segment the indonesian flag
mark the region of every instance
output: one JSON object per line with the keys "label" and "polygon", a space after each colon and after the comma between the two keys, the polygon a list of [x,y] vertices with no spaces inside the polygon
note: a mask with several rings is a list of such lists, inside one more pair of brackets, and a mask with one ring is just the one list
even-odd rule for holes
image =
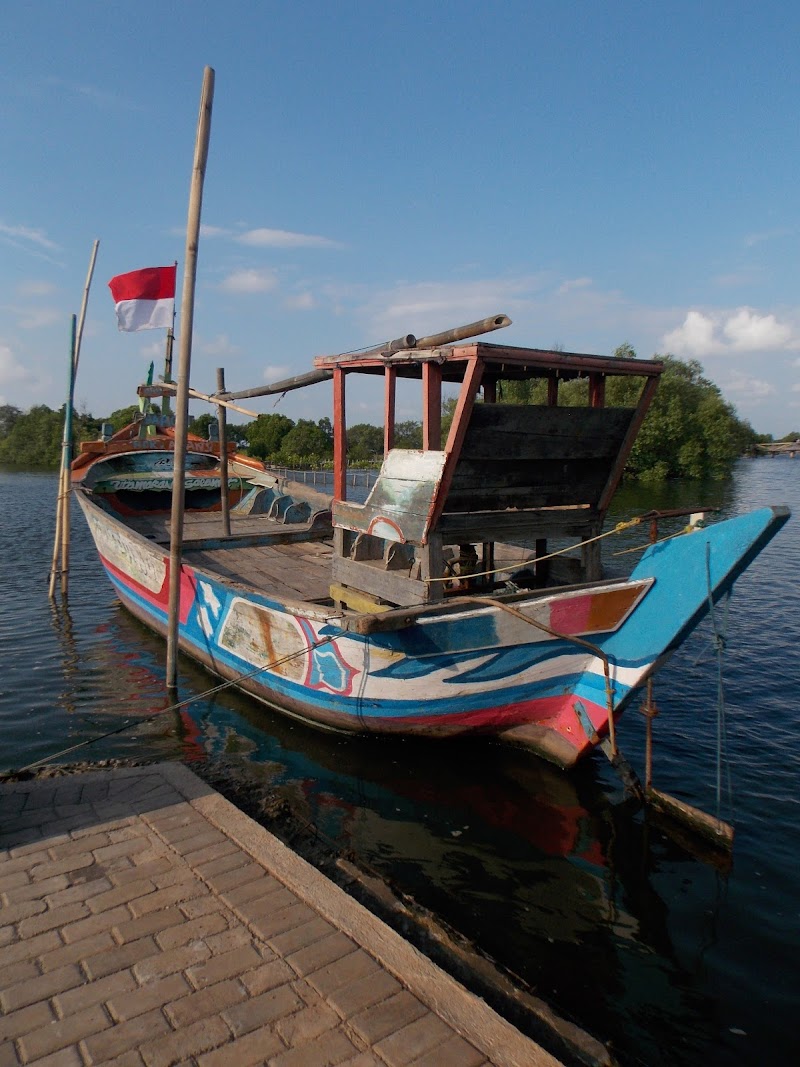
{"label": "indonesian flag", "polygon": [[115,305],[119,330],[127,332],[158,328],[169,328],[173,325],[176,278],[176,265],[171,266],[146,268],[114,277],[108,282]]}

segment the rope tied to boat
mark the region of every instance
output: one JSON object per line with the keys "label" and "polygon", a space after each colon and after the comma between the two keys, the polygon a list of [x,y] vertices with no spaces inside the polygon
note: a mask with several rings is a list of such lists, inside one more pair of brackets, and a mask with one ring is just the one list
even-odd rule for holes
{"label": "rope tied to boat", "polygon": [[726,648],[726,635],[730,590],[726,595],[722,629],[718,626],[716,607],[713,597],[713,590],[711,574],[711,545],[706,543],[706,573],[709,616],[712,629],[712,647],[716,653],[717,667],[717,711],[716,786],[716,816],[721,822],[723,762],[726,770],[728,802],[729,806],[733,804],[729,762],[726,757],[727,747],[727,730],[723,670],[723,655]]}
{"label": "rope tied to boat", "polygon": [[318,640],[305,647],[278,659],[241,674],[203,692],[168,706],[141,719],[129,720],[120,726],[39,759],[19,769],[17,773],[24,773],[80,749],[121,733],[128,729],[146,724],[167,713],[177,711],[196,701],[207,699],[228,688],[251,678],[264,671],[273,669],[297,657],[308,653],[335,640],[339,635],[335,633]]}

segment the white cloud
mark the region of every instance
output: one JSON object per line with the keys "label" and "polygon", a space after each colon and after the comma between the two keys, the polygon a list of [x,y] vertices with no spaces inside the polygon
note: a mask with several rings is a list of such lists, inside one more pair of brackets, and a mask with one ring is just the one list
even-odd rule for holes
{"label": "white cloud", "polygon": [[263,372],[263,377],[266,382],[281,381],[293,374],[293,368],[288,365],[268,365]]}
{"label": "white cloud", "polygon": [[563,295],[573,290],[586,288],[592,286],[592,279],[588,277],[580,277],[580,278],[565,280],[559,287],[557,291],[558,295]]}
{"label": "white cloud", "polygon": [[16,290],[21,296],[38,296],[49,295],[56,291],[56,287],[51,283],[44,281],[30,281],[28,282],[22,282],[17,285]]}
{"label": "white cloud", "polygon": [[773,314],[762,315],[747,307],[742,307],[732,312],[720,312],[707,314],[697,311],[689,311],[682,325],[664,335],[663,342],[666,349],[676,354],[696,357],[733,352],[742,353],[781,350],[796,347],[800,340],[790,325],[779,322]]}
{"label": "white cloud", "polygon": [[226,334],[218,334],[217,336],[206,341],[202,341],[198,346],[199,350],[206,355],[211,355],[219,357],[232,355],[236,353],[240,350],[238,346],[234,345]]}
{"label": "white cloud", "polygon": [[[200,236],[209,238],[230,236],[232,231],[226,228],[213,226],[205,224],[201,224],[200,229]],[[185,228],[177,232],[185,233]]]}
{"label": "white cloud", "polygon": [[233,293],[255,293],[272,291],[278,284],[277,275],[273,271],[253,269],[244,269],[233,272],[219,284],[222,290]]}
{"label": "white cloud", "polygon": [[34,330],[50,326],[60,321],[64,321],[66,330],[67,319],[63,312],[54,308],[16,307],[5,307],[7,311],[17,317],[17,327],[24,330]]}
{"label": "white cloud", "polygon": [[742,374],[735,373],[723,386],[726,393],[740,394],[749,400],[760,400],[776,394],[776,386],[762,379],[755,378]]}
{"label": "white cloud", "polygon": [[0,342],[0,385],[6,385],[15,382],[30,380],[31,376],[27,369],[15,359],[13,352],[10,346]]}
{"label": "white cloud", "polygon": [[724,323],[723,332],[734,348],[740,351],[754,351],[764,349],[773,350],[787,347],[792,340],[792,329],[787,325],[778,323],[774,315],[759,315],[746,307],[740,309]]}
{"label": "white cloud", "polygon": [[54,251],[60,250],[58,245],[51,241],[42,230],[19,225],[15,226],[10,226],[0,222],[0,234],[15,241],[29,242],[47,250]]}
{"label": "white cloud", "polygon": [[315,300],[310,292],[303,292],[286,298],[285,305],[289,310],[309,310],[315,307]]}
{"label": "white cloud", "polygon": [[752,247],[758,244],[792,235],[794,231],[788,227],[777,227],[772,229],[753,233],[746,236],[744,241],[745,247]]}
{"label": "white cloud", "polygon": [[248,246],[263,247],[293,248],[306,247],[340,247],[339,243],[323,236],[315,235],[265,228],[257,228],[243,232],[236,237],[237,241]]}

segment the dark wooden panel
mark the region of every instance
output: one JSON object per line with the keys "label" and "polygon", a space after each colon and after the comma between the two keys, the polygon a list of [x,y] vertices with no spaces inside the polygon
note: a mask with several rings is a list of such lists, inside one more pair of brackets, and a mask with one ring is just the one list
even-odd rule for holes
{"label": "dark wooden panel", "polygon": [[597,456],[616,456],[634,413],[631,409],[605,408],[578,408],[519,405],[484,405],[475,406],[460,456],[461,460],[493,458],[499,456],[511,459],[529,460],[559,458],[576,459]]}
{"label": "dark wooden panel", "polygon": [[596,504],[609,476],[613,460],[605,458],[577,462],[545,461],[522,465],[509,463],[501,460],[459,464],[446,505],[446,512],[560,506],[571,504]]}

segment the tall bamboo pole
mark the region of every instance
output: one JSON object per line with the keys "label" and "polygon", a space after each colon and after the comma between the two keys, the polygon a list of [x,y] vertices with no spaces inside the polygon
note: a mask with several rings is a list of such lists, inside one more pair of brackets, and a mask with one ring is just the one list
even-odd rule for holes
{"label": "tall bamboo pole", "polygon": [[[68,372],[68,385],[60,465],[56,517],[56,526],[49,584],[49,597],[54,599],[56,578],[59,570],[59,562],[60,554],[63,568],[63,556],[64,532],[69,526],[68,513],[65,523],[65,514],[69,489],[69,471],[72,425],[72,409],[74,390],[76,333],[76,317],[73,313],[71,317],[70,346]],[[62,593],[64,590],[64,576],[62,570]]]}
{"label": "tall bamboo pole", "polygon": [[[69,517],[70,472],[72,441],[71,436],[72,413],[83,329],[85,320],[89,292],[96,262],[99,240],[95,240],[93,246],[83,293],[80,316],[76,325],[75,316],[72,317],[70,356],[70,365],[67,408],[65,412],[65,431],[63,440],[56,514],[56,525],[49,588],[50,599],[54,598],[56,577],[59,567],[59,549],[61,557],[61,593],[66,596],[68,585],[70,524]],[[69,430],[66,424],[69,419]]]}
{"label": "tall bamboo pole", "polygon": [[188,395],[191,358],[195,285],[203,188],[209,145],[214,86],[214,69],[206,66],[203,77],[188,211],[184,275],[182,291],[178,379],[177,383],[173,481],[170,538],[169,610],[168,619],[166,679],[168,687],[174,689],[177,684],[177,661],[184,506],[186,439],[188,420]]}

